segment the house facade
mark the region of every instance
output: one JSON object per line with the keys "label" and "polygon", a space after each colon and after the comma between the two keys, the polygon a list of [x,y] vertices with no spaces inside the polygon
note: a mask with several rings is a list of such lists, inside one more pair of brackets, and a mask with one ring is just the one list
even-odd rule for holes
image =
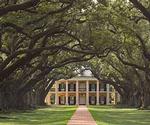
{"label": "house facade", "polygon": [[91,76],[80,76],[65,80],[63,79],[60,80],[55,83],[47,95],[45,99],[45,101],[47,104],[48,105],[54,104],[59,105],[104,105],[115,104],[120,101],[120,96],[119,94],[111,85],[107,84],[100,83],[97,79]]}

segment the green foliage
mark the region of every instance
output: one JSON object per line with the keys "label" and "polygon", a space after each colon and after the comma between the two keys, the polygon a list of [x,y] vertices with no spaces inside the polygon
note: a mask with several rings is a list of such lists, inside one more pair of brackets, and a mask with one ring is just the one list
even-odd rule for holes
{"label": "green foliage", "polygon": [[100,125],[125,125],[129,124],[136,125],[148,125],[150,121],[149,114],[150,112],[148,111],[141,111],[136,109],[126,108],[116,108],[109,106],[110,107],[102,106],[98,106],[100,107],[95,106],[91,106],[90,108],[89,106],[89,110],[96,121],[97,124]]}
{"label": "green foliage", "polygon": [[7,114],[0,114],[0,118],[1,117],[5,119],[0,119],[0,125],[14,125],[12,124],[18,125],[22,124],[23,125],[50,125],[48,124],[55,125],[66,125],[69,119],[70,119],[74,112],[76,108],[77,107],[65,107],[61,106],[63,107],[51,107],[43,108],[32,111],[19,112]]}
{"label": "green foliage", "polygon": [[[89,0],[80,0],[76,1],[68,0],[54,0],[50,1],[42,0],[40,2],[28,8],[11,11],[0,17],[0,70],[0,81],[7,80],[22,79],[23,86],[28,86],[31,80],[37,80],[36,82],[31,88],[43,79],[47,79],[53,76],[64,76],[78,65],[76,62],[87,61],[82,64],[95,70],[96,74],[100,74],[104,78],[109,78],[114,81],[114,79],[119,80],[123,85],[126,84],[138,85],[139,83],[135,72],[137,71],[141,77],[148,75],[149,76],[148,72],[150,72],[149,65],[150,58],[149,54],[150,40],[150,29],[149,20],[145,17],[141,11],[140,11],[127,0],[100,0],[96,2]],[[2,9],[24,3],[19,0],[15,3],[12,3],[8,1],[8,3],[0,2],[0,9]],[[140,1],[147,11],[150,4],[148,0],[142,0]],[[146,84],[146,78],[142,78]],[[75,75],[72,71],[71,75]]]}

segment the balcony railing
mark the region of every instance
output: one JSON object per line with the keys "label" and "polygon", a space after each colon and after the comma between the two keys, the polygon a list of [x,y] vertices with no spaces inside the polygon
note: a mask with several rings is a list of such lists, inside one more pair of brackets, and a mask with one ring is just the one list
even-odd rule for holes
{"label": "balcony railing", "polygon": [[100,91],[106,91],[106,89],[104,88],[100,88]]}
{"label": "balcony railing", "polygon": [[67,91],[65,89],[61,88],[59,88],[59,91]]}
{"label": "balcony railing", "polygon": [[96,91],[96,88],[90,88],[89,91]]}
{"label": "balcony railing", "polygon": [[[97,91],[97,89],[95,88],[89,88],[89,91]],[[59,88],[58,91],[66,91],[66,89],[64,88]],[[76,91],[76,89],[74,88],[69,88],[68,91]],[[86,91],[86,88],[79,88],[79,91]],[[100,91],[106,91],[106,89],[100,88],[99,92]],[[50,91],[55,91],[55,89],[51,89]]]}
{"label": "balcony railing", "polygon": [[76,89],[75,88],[71,88],[67,91],[76,91]]}
{"label": "balcony railing", "polygon": [[79,88],[79,91],[86,91],[86,88]]}

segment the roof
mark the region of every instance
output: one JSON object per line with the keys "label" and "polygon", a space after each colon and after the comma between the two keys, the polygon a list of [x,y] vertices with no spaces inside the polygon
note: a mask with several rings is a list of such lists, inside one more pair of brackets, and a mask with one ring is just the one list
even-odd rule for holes
{"label": "roof", "polygon": [[91,76],[78,76],[74,77],[66,80],[97,80],[95,77]]}

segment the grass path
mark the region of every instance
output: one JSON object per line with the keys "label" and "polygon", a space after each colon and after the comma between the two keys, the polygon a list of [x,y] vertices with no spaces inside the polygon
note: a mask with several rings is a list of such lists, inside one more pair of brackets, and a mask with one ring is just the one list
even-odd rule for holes
{"label": "grass path", "polygon": [[61,106],[57,107],[53,107],[38,109],[33,111],[23,112],[16,113],[4,114],[0,113],[0,125],[66,125],[68,121],[71,117],[75,111],[76,107],[74,106],[67,106],[69,107],[64,106]]}
{"label": "grass path", "polygon": [[91,113],[93,117],[97,123],[97,125],[150,125],[150,111],[143,111],[135,109],[123,108],[116,108],[109,106],[89,106],[89,110]]}

